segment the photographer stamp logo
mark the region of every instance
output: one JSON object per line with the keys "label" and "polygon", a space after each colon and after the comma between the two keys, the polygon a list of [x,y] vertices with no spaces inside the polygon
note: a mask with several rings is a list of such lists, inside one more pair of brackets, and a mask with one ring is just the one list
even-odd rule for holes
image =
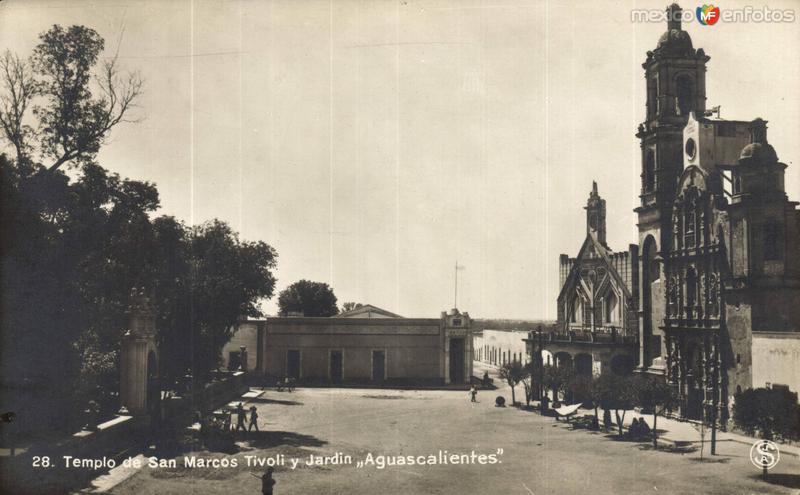
{"label": "photographer stamp logo", "polygon": [[777,465],[780,459],[780,453],[777,444],[768,440],[760,440],[753,444],[750,450],[750,457],[751,461],[756,467],[770,469]]}

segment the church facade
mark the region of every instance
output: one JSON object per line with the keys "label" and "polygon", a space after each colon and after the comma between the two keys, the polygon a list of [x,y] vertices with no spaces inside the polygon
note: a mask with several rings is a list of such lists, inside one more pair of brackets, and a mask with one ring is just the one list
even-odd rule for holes
{"label": "church facade", "polygon": [[605,204],[594,185],[587,204],[587,235],[576,258],[561,255],[557,329],[538,346],[529,338],[529,351],[541,347],[554,353],[556,365],[571,365],[579,373],[603,373],[609,360],[613,371],[627,371],[613,357],[630,356],[638,372],[669,381],[679,396],[679,416],[727,425],[736,394],[749,388],[782,386],[800,392],[800,212],[786,194],[784,182],[785,166],[768,140],[766,120],[724,120],[706,110],[706,66],[710,59],[703,49],[695,49],[688,33],[681,28],[681,8],[675,3],[668,8],[668,27],[642,65],[647,88],[645,116],[636,133],[641,149],[641,189],[637,214],[638,242],[623,253],[612,253],[605,240]]}
{"label": "church facade", "polygon": [[[681,399],[680,415],[725,424],[736,392],[765,384],[753,382],[754,371],[764,364],[754,359],[753,344],[773,333],[795,338],[775,340],[773,358],[782,360],[782,369],[798,369],[795,355],[781,351],[781,345],[791,350],[800,328],[800,213],[784,192],[784,165],[768,141],[765,120],[735,121],[714,118],[706,109],[706,65],[710,58],[702,49],[694,49],[689,34],[680,27],[680,6],[671,5],[668,28],[643,64],[647,86],[646,118],[637,131],[642,153],[640,205],[637,209],[640,259],[639,317],[640,337],[640,371],[664,376],[676,389]],[[796,390],[800,382],[783,384]]]}
{"label": "church facade", "polygon": [[[557,366],[573,366],[577,374],[596,375],[610,371],[620,374],[630,373],[638,361],[638,247],[632,244],[627,251],[614,252],[606,243],[606,201],[599,195],[597,184],[593,183],[586,207],[586,237],[576,257],[561,254],[559,264],[561,289],[557,299],[557,321],[554,330],[546,334],[541,344],[545,356],[552,355]],[[539,347],[538,342],[530,341],[531,348]]]}

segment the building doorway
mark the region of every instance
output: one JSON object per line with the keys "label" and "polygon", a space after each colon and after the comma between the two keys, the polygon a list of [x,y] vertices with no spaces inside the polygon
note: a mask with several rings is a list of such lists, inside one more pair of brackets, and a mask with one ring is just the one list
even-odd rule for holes
{"label": "building doorway", "polygon": [[300,371],[301,367],[300,360],[300,350],[287,350],[286,369],[286,373],[287,377],[296,379],[300,379]]}
{"label": "building doorway", "polygon": [[464,339],[460,338],[455,339],[450,339],[450,346],[449,351],[450,361],[449,365],[450,379],[450,383],[464,383],[464,370],[465,358],[464,360],[465,348]]}
{"label": "building doorway", "polygon": [[591,354],[582,353],[575,356],[575,370],[576,374],[584,376],[592,376],[592,372],[593,360]]}
{"label": "building doorway", "polygon": [[385,351],[381,350],[372,350],[372,382],[380,382],[384,381],[385,377],[385,369],[386,362]]}
{"label": "building doorway", "polygon": [[330,350],[330,378],[333,383],[338,383],[342,381],[343,375],[343,356],[341,350]]}
{"label": "building doorway", "polygon": [[703,348],[695,344],[690,344],[688,352],[689,359],[686,380],[686,408],[685,415],[688,419],[699,420],[703,420],[703,402],[704,398],[703,383],[703,360],[702,358]]}
{"label": "building doorway", "polygon": [[228,370],[230,371],[234,371],[238,370],[241,366],[241,353],[238,351],[229,351]]}

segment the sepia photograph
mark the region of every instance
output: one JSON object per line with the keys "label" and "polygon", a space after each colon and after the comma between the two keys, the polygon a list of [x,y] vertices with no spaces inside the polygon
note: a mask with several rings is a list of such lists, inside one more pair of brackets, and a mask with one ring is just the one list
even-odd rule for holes
{"label": "sepia photograph", "polygon": [[623,494],[800,494],[800,2],[796,0],[726,0],[718,4],[663,0],[0,0],[0,495],[420,494],[618,495]]}

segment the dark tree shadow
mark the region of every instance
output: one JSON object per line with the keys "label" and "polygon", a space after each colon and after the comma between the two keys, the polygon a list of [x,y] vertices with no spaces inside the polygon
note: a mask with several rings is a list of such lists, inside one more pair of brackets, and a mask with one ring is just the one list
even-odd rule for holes
{"label": "dark tree shadow", "polygon": [[714,456],[707,455],[702,458],[696,457],[689,459],[693,462],[702,463],[718,464],[722,464],[730,462],[730,458],[728,457],[716,455]]}
{"label": "dark tree shadow", "polygon": [[287,400],[273,399],[263,398],[259,397],[259,398],[248,399],[250,400],[248,402],[252,403],[265,404],[274,404],[290,406],[300,406],[304,403],[291,400]]}
{"label": "dark tree shadow", "polygon": [[320,447],[327,444],[327,442],[311,435],[306,435],[293,432],[279,431],[263,431],[261,432],[252,432],[247,434],[243,440],[252,448],[265,449],[278,446],[305,447]]}
{"label": "dark tree shadow", "polygon": [[[52,464],[50,469],[32,468],[30,464],[30,457],[21,456],[8,462],[0,462],[0,494],[6,494],[23,495],[62,494],[66,495],[83,489],[90,486],[92,481],[99,476],[108,474],[109,468],[102,468],[97,470],[78,468],[67,468],[61,463]],[[20,462],[25,460],[29,462]]]}
{"label": "dark tree shadow", "polygon": [[[795,488],[800,489],[800,474],[774,473],[776,474],[768,474],[766,483],[774,485],[777,485],[789,488]],[[757,475],[751,475],[751,479],[763,481],[761,474]]]}
{"label": "dark tree shadow", "polygon": [[687,454],[696,452],[699,449],[691,442],[676,442],[674,445],[670,444],[667,445],[661,444],[655,449],[651,443],[641,444],[637,447],[643,451],[654,451],[678,454]]}

